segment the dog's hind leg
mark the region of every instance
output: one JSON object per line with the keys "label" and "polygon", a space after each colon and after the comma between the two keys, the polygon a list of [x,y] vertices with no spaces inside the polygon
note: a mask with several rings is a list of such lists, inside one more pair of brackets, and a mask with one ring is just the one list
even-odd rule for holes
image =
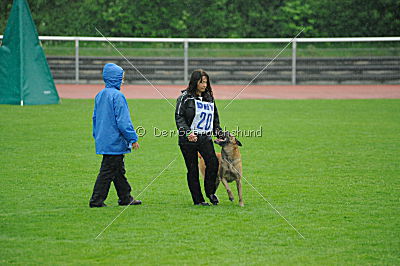
{"label": "dog's hind leg", "polygon": [[233,201],[234,199],[233,193],[232,192],[230,188],[226,179],[225,178],[221,178],[221,180],[225,187],[227,191],[228,195],[230,201]]}
{"label": "dog's hind leg", "polygon": [[237,179],[236,181],[237,187],[239,198],[239,206],[243,207],[244,205],[243,199],[242,196],[242,186],[241,179]]}

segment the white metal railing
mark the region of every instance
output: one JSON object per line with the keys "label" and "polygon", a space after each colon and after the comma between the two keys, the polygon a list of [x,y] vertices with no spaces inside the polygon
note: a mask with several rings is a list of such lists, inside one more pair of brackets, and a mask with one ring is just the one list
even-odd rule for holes
{"label": "white metal railing", "polygon": [[[189,43],[287,43],[292,42],[292,84],[296,85],[296,57],[297,43],[337,42],[375,42],[400,41],[400,37],[351,37],[329,38],[294,38],[296,39],[288,38],[139,38],[117,37],[85,37],[63,36],[39,36],[39,40],[48,41],[75,41],[75,81],[79,83],[79,42],[84,41],[103,42],[107,40],[111,42],[150,42],[183,43],[184,51],[184,82],[187,83],[188,79]],[[3,35],[0,35],[0,39],[3,39]]]}

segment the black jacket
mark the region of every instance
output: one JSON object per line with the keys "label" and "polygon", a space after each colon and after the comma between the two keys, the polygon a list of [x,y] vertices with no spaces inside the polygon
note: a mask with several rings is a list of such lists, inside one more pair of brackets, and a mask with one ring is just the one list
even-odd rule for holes
{"label": "black jacket", "polygon": [[[176,106],[175,115],[175,120],[179,135],[179,144],[196,144],[188,141],[187,136],[191,131],[190,126],[192,123],[195,116],[195,103],[194,99],[200,100],[200,98],[196,96],[191,95],[185,90],[183,90],[181,95],[178,97]],[[203,97],[202,101],[214,102],[214,109],[213,132],[214,135],[218,135],[222,130],[220,126],[218,111],[215,103],[213,98],[210,94],[206,94],[201,96]],[[202,135],[198,135],[198,142],[201,142],[205,140],[210,140],[212,136]]]}

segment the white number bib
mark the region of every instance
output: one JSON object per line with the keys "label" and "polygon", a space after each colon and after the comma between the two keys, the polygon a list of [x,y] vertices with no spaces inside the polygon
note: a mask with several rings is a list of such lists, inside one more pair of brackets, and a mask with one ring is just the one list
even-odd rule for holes
{"label": "white number bib", "polygon": [[195,132],[196,133],[204,134],[205,133],[211,133],[213,129],[214,111],[214,103],[209,102],[205,102],[198,100],[195,99],[195,116],[191,125],[191,130]]}

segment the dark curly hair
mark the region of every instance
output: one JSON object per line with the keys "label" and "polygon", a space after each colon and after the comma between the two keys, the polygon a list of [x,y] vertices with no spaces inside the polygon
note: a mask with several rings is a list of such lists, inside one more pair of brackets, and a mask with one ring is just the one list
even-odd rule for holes
{"label": "dark curly hair", "polygon": [[210,84],[210,80],[209,76],[205,71],[201,69],[197,69],[192,72],[188,87],[186,88],[187,92],[193,96],[196,96],[197,85],[200,80],[201,80],[203,76],[207,77],[207,85],[206,89],[202,94],[201,96],[205,98],[205,100],[209,101],[213,101],[214,99],[212,89]]}

